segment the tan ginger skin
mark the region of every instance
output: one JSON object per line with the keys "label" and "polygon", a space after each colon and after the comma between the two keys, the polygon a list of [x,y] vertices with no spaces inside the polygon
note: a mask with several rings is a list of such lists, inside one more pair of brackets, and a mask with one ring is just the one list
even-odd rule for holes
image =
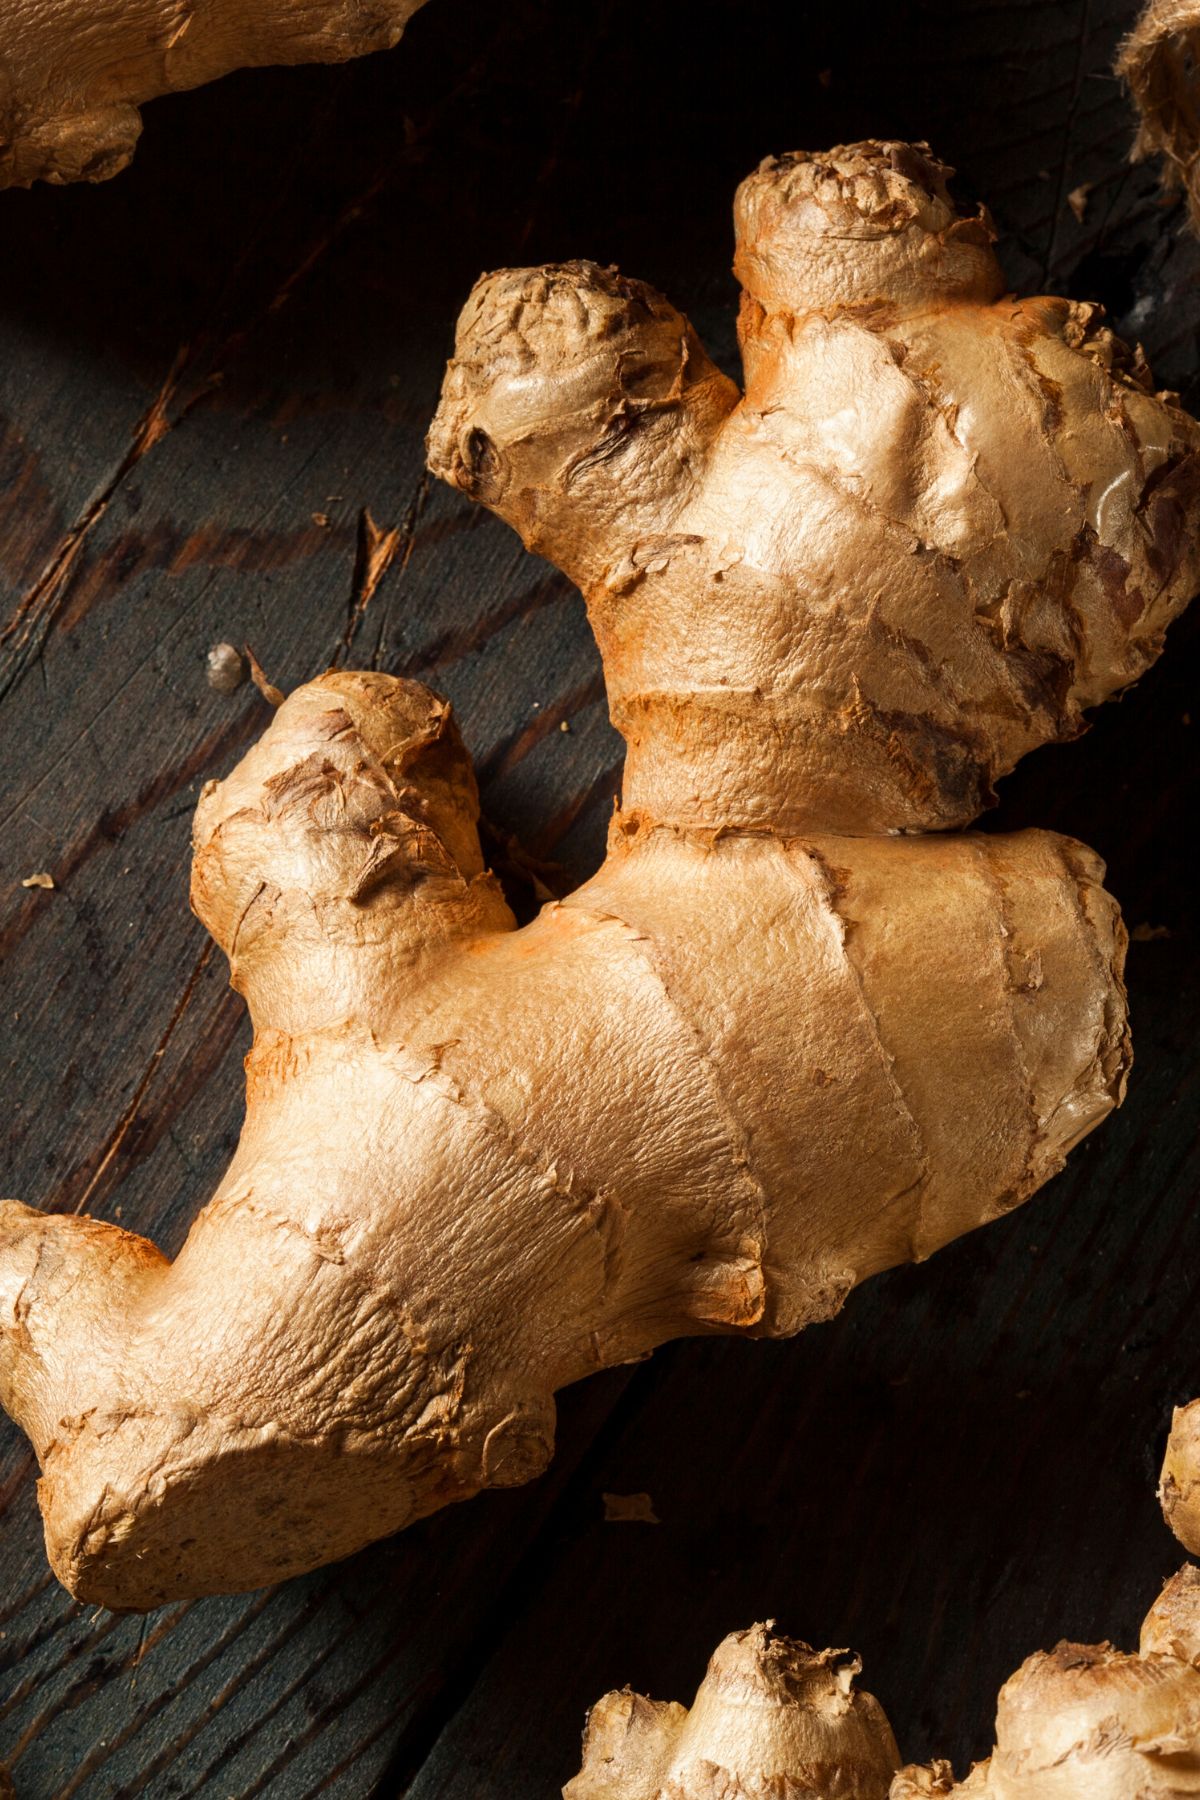
{"label": "tan ginger skin", "polygon": [[955,1800],[1180,1800],[1200,1794],[1200,1572],[1188,1565],[1169,1580],[1143,1623],[1138,1654],[1121,1653],[1109,1645],[1059,1644],[1052,1652],[1033,1654],[1000,1690],[996,1724],[996,1743],[990,1758],[957,1785],[946,1762],[901,1771],[892,1786],[890,1800],[923,1800],[929,1795]]}
{"label": "tan ginger skin", "polygon": [[344,1555],[455,1499],[536,1476],[552,1455],[555,1389],[687,1332],[783,1336],[835,1313],[856,1283],[1002,1214],[1032,1193],[1121,1098],[1128,1064],[1120,920],[1093,853],[1056,834],[955,835],[1023,751],[1080,729],[1081,711],[1138,675],[1197,583],[1197,424],[1162,398],[1086,307],[1004,297],[984,217],[958,218],[927,151],[875,143],[764,163],[737,198],[747,399],[713,367],[685,320],[650,290],[587,264],[491,276],[468,303],[430,445],[432,466],[509,518],[585,587],[629,761],[605,863],[594,879],[518,932],[478,849],[474,777],[445,704],[414,682],[334,672],[294,692],[234,774],[206,789],[196,813],[193,904],[229,958],[254,1020],[244,1132],[233,1165],[175,1261],[107,1223],[0,1207],[0,1395],[36,1445],[50,1560],[73,1593],[123,1609],[263,1584]]}
{"label": "tan ginger skin", "polygon": [[1200,1399],[1175,1410],[1161,1473],[1159,1495],[1166,1521],[1184,1546],[1194,1554],[1200,1553]]}
{"label": "tan ginger skin", "polygon": [[105,180],[128,165],[142,128],[139,107],[158,96],[199,86],[241,67],[341,61],[394,45],[423,0],[243,0],[89,0],[87,7],[67,12],[52,0],[0,0],[0,186]]}
{"label": "tan ginger skin", "polygon": [[947,1761],[902,1767],[891,1727],[877,1699],[853,1687],[861,1664],[846,1651],[819,1651],[776,1634],[771,1623],[729,1635],[716,1650],[691,1708],[650,1700],[627,1689],[606,1694],[588,1714],[581,1772],[563,1788],[563,1800],[1071,1800],[1184,1800],[1200,1790],[1200,1570],[1186,1565],[1167,1583],[1143,1624],[1138,1654],[1064,1642],[1027,1660],[999,1693],[994,1752],[958,1785]]}
{"label": "tan ginger skin", "polygon": [[1150,156],[1161,157],[1166,188],[1185,190],[1193,228],[1200,227],[1200,0],[1149,0],[1135,26],[1121,46],[1116,65],[1117,73],[1127,82],[1139,110],[1140,125],[1133,152],[1135,161]]}
{"label": "tan ginger skin", "polygon": [[853,1686],[861,1664],[846,1651],[813,1651],[807,1644],[778,1635],[770,1622],[728,1636],[717,1648],[690,1709],[674,1702],[654,1702],[627,1689],[605,1695],[588,1714],[582,1771],[563,1788],[563,1800],[885,1800],[900,1758],[888,1721],[877,1700]]}

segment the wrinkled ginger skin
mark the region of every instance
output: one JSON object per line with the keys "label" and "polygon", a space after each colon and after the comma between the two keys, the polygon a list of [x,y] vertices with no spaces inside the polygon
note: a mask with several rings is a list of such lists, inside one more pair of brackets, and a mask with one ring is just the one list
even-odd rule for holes
{"label": "wrinkled ginger skin", "polygon": [[431,467],[504,518],[582,587],[605,660],[612,719],[628,742],[623,807],[681,824],[872,832],[962,827],[993,800],[993,783],[1032,747],[1078,734],[1085,711],[1143,673],[1200,576],[1200,432],[1190,416],[1151,393],[1146,370],[1083,303],[1005,295],[986,214],[959,217],[945,187],[947,171],[922,147],[873,143],[767,160],[739,189],[735,209],[745,395],[713,366],[686,320],[650,288],[587,262],[501,272],[482,278],[466,306],[430,442]]}
{"label": "wrinkled ginger skin", "polygon": [[885,1800],[900,1757],[886,1716],[873,1696],[854,1687],[860,1661],[845,1651],[813,1651],[807,1644],[778,1635],[770,1622],[731,1634],[717,1648],[691,1707],[651,1701],[626,1689],[605,1695],[588,1714],[582,1771],[563,1788],[563,1800],[770,1800]]}
{"label": "wrinkled ginger skin", "polygon": [[1138,1654],[1119,1653],[1111,1646],[1064,1643],[1029,1658],[1000,1692],[993,1754],[957,1785],[948,1761],[898,1767],[900,1757],[888,1720],[876,1699],[853,1688],[861,1664],[845,1651],[820,1651],[776,1634],[771,1623],[729,1635],[716,1650],[692,1707],[652,1701],[627,1689],[607,1694],[591,1709],[584,1734],[582,1771],[563,1788],[564,1800],[1012,1800],[1183,1800],[1200,1792],[1200,1570],[1186,1565],[1166,1585],[1144,1621]]}
{"label": "wrinkled ginger skin", "polygon": [[1168,190],[1181,188],[1186,192],[1193,230],[1200,225],[1200,0],[1149,0],[1131,33],[1122,44],[1116,63],[1117,73],[1127,82],[1139,111],[1140,127],[1133,151],[1134,161],[1151,156],[1162,157],[1164,184]]}
{"label": "wrinkled ginger skin", "polygon": [[925,1795],[965,1800],[1180,1800],[1200,1794],[1200,1674],[1195,1660],[1200,1650],[1200,1571],[1186,1565],[1169,1581],[1144,1622],[1138,1654],[1121,1653],[1109,1645],[1060,1644],[1051,1652],[1032,1655],[1000,1691],[996,1724],[996,1745],[988,1761],[975,1767],[965,1781],[955,1786],[947,1763],[901,1770],[893,1784],[889,1800],[916,1800]]}
{"label": "wrinkled ginger skin", "polygon": [[0,0],[0,186],[106,180],[128,165],[141,130],[140,106],[161,95],[193,88],[242,67],[310,62],[337,62],[396,45],[419,0],[269,0],[90,0],[86,8],[65,9],[53,0]]}
{"label": "wrinkled ginger skin", "polygon": [[70,1591],[114,1607],[148,1607],[182,1595],[256,1586],[342,1555],[450,1500],[536,1475],[551,1456],[555,1388],[688,1332],[788,1333],[834,1313],[859,1279],[935,1247],[1024,1199],[1116,1101],[1126,1061],[1119,920],[1091,853],[1053,834],[917,839],[706,835],[617,826],[607,862],[592,881],[518,933],[478,850],[474,780],[445,705],[416,684],[377,675],[331,674],[295,692],[233,775],[205,790],[196,814],[193,896],[253,1014],[246,1120],[235,1162],[172,1265],[145,1242],[100,1222],[0,1204],[0,1395],[38,1449],[49,1556]]}
{"label": "wrinkled ginger skin", "polygon": [[1200,1554],[1200,1399],[1175,1409],[1160,1478],[1159,1495],[1166,1522],[1183,1545],[1193,1554]]}
{"label": "wrinkled ginger skin", "polygon": [[[958,429],[1002,436],[1008,462],[993,469],[1011,525],[992,550],[967,532],[958,571],[879,510],[868,474],[826,480],[796,434],[842,414],[861,469],[893,480],[898,412],[875,393],[879,301],[828,300],[823,326],[851,345],[849,368],[831,349],[824,416],[802,355],[795,415],[753,418],[666,301],[581,264],[521,278],[497,315],[495,282],[468,310],[431,445],[435,466],[479,484],[570,572],[593,571],[592,611],[631,765],[600,872],[519,932],[479,852],[475,779],[446,704],[413,681],[335,671],[290,695],[260,742],[197,806],[192,901],[225,954],[254,1021],[245,1124],[234,1163],[175,1260],[105,1223],[0,1205],[0,1397],[35,1443],[50,1561],[72,1593],[118,1608],[253,1587],[339,1557],[455,1499],[536,1476],[551,1457],[557,1388],[687,1333],[788,1334],[834,1314],[859,1280],[939,1246],[1025,1200],[1122,1098],[1128,1062],[1120,919],[1093,853],[1057,834],[911,834],[962,812],[962,773],[922,715],[872,710],[882,681],[923,709],[939,657],[959,661],[970,744],[1008,732],[1006,756],[1050,731],[1023,638],[1005,652],[967,604],[962,567],[1045,568],[1052,540],[1075,576],[1023,589],[1022,616],[1065,644],[1061,695],[1111,691],[1145,663],[1193,575],[1194,507],[1180,524],[1196,426],[1105,367],[1122,359],[1108,339],[1029,338],[1057,370],[1080,490],[1143,480],[1132,518],[1111,501],[1112,540],[1079,532],[1064,477],[1049,519],[1025,470],[1043,454],[1036,407],[1019,433],[984,416],[994,403],[1020,414],[1004,307],[959,320]],[[827,158],[842,252],[828,280],[841,296],[859,260],[911,287],[915,270],[975,292],[990,253],[981,225],[957,232],[926,154],[872,143]],[[955,491],[905,400],[911,506],[933,534]],[[781,243],[771,193],[754,191],[756,293],[823,256]],[[1172,566],[1136,617],[1125,586],[1087,575],[1102,549],[1135,573]],[[662,511],[677,482],[700,496],[681,533]],[[828,578],[828,607],[798,580],[800,553]],[[803,159],[784,159],[751,181],[788,187]],[[871,622],[907,595],[913,630]],[[985,342],[980,394],[969,383],[971,334]],[[1067,321],[1065,302],[1035,302],[1036,317]],[[857,686],[862,703],[842,718],[836,697]],[[916,332],[908,301],[892,328]]]}

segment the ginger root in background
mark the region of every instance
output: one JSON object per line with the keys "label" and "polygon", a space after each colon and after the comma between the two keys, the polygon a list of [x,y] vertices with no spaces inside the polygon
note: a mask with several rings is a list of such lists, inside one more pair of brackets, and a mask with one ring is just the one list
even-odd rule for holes
{"label": "ginger root in background", "polygon": [[419,0],[259,0],[90,0],[88,5],[67,10],[41,0],[0,0],[0,186],[105,180],[128,164],[142,128],[139,107],[162,94],[191,89],[242,67],[311,62],[338,62],[395,45]]}
{"label": "ginger root in background", "polygon": [[1061,1642],[1053,1651],[1032,1655],[1002,1688],[998,1703],[995,1746],[990,1758],[956,1786],[946,1763],[902,1771],[893,1785],[890,1800],[917,1800],[926,1795],[976,1800],[1179,1800],[1200,1792],[1200,1572],[1189,1564],[1169,1581],[1144,1621],[1138,1654],[1121,1653],[1108,1644],[1085,1646]]}
{"label": "ginger root in background", "polygon": [[1200,1570],[1188,1565],[1171,1578],[1143,1623],[1139,1653],[1125,1655],[1110,1646],[1063,1643],[1027,1659],[999,1695],[995,1749],[960,1785],[946,1762],[902,1768],[890,1725],[877,1699],[852,1687],[861,1664],[846,1651],[820,1651],[775,1634],[770,1623],[729,1635],[717,1649],[690,1709],[621,1690],[604,1695],[587,1717],[581,1772],[563,1788],[564,1800],[818,1800],[1148,1800],[1183,1800],[1200,1790]]}
{"label": "ginger root in background", "polygon": [[333,1559],[480,1488],[530,1480],[552,1456],[555,1389],[688,1332],[785,1335],[836,1313],[856,1283],[1001,1215],[1028,1197],[1121,1098],[1128,1062],[1120,920],[1091,851],[1052,833],[960,834],[1022,753],[1082,729],[1082,712],[1143,672],[1198,581],[1200,432],[1084,305],[1005,296],[985,215],[958,215],[941,166],[921,147],[870,143],[766,162],[737,197],[746,398],[711,363],[685,319],[652,290],[586,263],[490,276],[467,305],[430,444],[432,467],[509,519],[585,588],[629,762],[603,868],[519,932],[479,853],[475,780],[446,705],[418,684],[378,674],[332,673],[294,692],[232,776],[206,788],[196,814],[193,903],[223,949],[254,1020],[245,1127],[234,1163],[176,1259],[103,1222],[0,1205],[0,1395],[35,1443],[50,1561],[73,1593],[120,1608],[258,1585]]}
{"label": "ginger root in background", "polygon": [[1161,1473],[1159,1496],[1167,1523],[1187,1549],[1194,1554],[1200,1554],[1200,1399],[1175,1410]]}
{"label": "ginger root in background", "polygon": [[563,1790],[564,1800],[769,1800],[885,1800],[900,1759],[891,1728],[877,1700],[852,1685],[862,1665],[846,1651],[813,1651],[807,1644],[778,1635],[770,1622],[728,1636],[717,1648],[690,1709],[673,1702],[656,1702],[626,1690],[606,1694],[590,1711],[585,1733],[582,1771]]}
{"label": "ginger root in background", "polygon": [[1135,159],[1153,155],[1162,156],[1167,187],[1185,189],[1194,226],[1200,226],[1200,0],[1149,0],[1135,27],[1121,47],[1115,68],[1129,85],[1140,114],[1140,127],[1134,148]]}

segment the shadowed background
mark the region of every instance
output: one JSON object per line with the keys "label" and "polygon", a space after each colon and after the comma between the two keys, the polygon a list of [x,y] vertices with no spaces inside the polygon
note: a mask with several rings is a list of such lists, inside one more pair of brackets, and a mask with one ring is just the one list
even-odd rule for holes
{"label": "shadowed background", "polygon": [[[430,0],[397,52],[344,68],[254,72],[151,106],[133,169],[104,188],[0,194],[0,689],[0,935],[5,1078],[3,1191],[122,1222],[174,1252],[232,1152],[240,1121],[246,1016],[186,899],[190,817],[201,783],[229,768],[269,718],[251,685],[223,697],[204,678],[210,644],[249,641],[272,680],[287,689],[335,662],[420,676],[450,696],[479,765],[491,845],[527,912],[532,902],[511,838],[576,882],[598,863],[620,761],[579,596],[501,525],[424,476],[422,443],[460,303],[481,268],[586,254],[661,285],[691,316],[724,367],[736,369],[729,210],[734,185],[765,153],[870,135],[925,136],[995,214],[1013,287],[1103,299],[1167,383],[1200,405],[1200,257],[1147,169],[1128,168],[1132,115],[1108,68],[1133,9],[1123,0],[796,4],[667,0]],[[1152,1492],[1171,1407],[1200,1388],[1192,1322],[1200,1237],[1195,935],[1188,826],[1197,817],[1196,620],[1183,621],[1162,663],[1079,744],[1039,752],[1009,781],[990,826],[1053,825],[1099,848],[1135,936],[1128,965],[1137,1059],[1126,1108],[1075,1154],[1066,1173],[1013,1218],[853,1295],[840,1319],[790,1343],[684,1342],[562,1395],[557,1461],[542,1481],[444,1513],[344,1564],[272,1591],[125,1619],[72,1604],[46,1572],[26,1441],[0,1420],[0,1745],[23,1800],[408,1795],[420,1800],[539,1800],[575,1771],[585,1706],[614,1683],[689,1699],[718,1636],[764,1615],[813,1642],[855,1645],[907,1756],[985,1754],[998,1684],[1028,1652],[1064,1636],[1132,1642],[1141,1614],[1180,1560]],[[605,1524],[603,1492],[649,1492],[661,1524]],[[19,885],[46,869],[54,891]]]}

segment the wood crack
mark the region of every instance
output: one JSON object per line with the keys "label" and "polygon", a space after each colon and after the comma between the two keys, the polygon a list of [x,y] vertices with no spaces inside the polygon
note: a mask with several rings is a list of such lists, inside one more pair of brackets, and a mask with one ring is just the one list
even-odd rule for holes
{"label": "wood crack", "polygon": [[183,991],[176,1003],[136,1086],[130,1101],[104,1144],[94,1172],[82,1192],[68,1209],[75,1214],[82,1213],[113,1163],[138,1116],[145,1096],[157,1074],[163,1057],[180,1023],[190,1006],[198,985],[213,956],[215,945],[210,939],[202,948]]}

